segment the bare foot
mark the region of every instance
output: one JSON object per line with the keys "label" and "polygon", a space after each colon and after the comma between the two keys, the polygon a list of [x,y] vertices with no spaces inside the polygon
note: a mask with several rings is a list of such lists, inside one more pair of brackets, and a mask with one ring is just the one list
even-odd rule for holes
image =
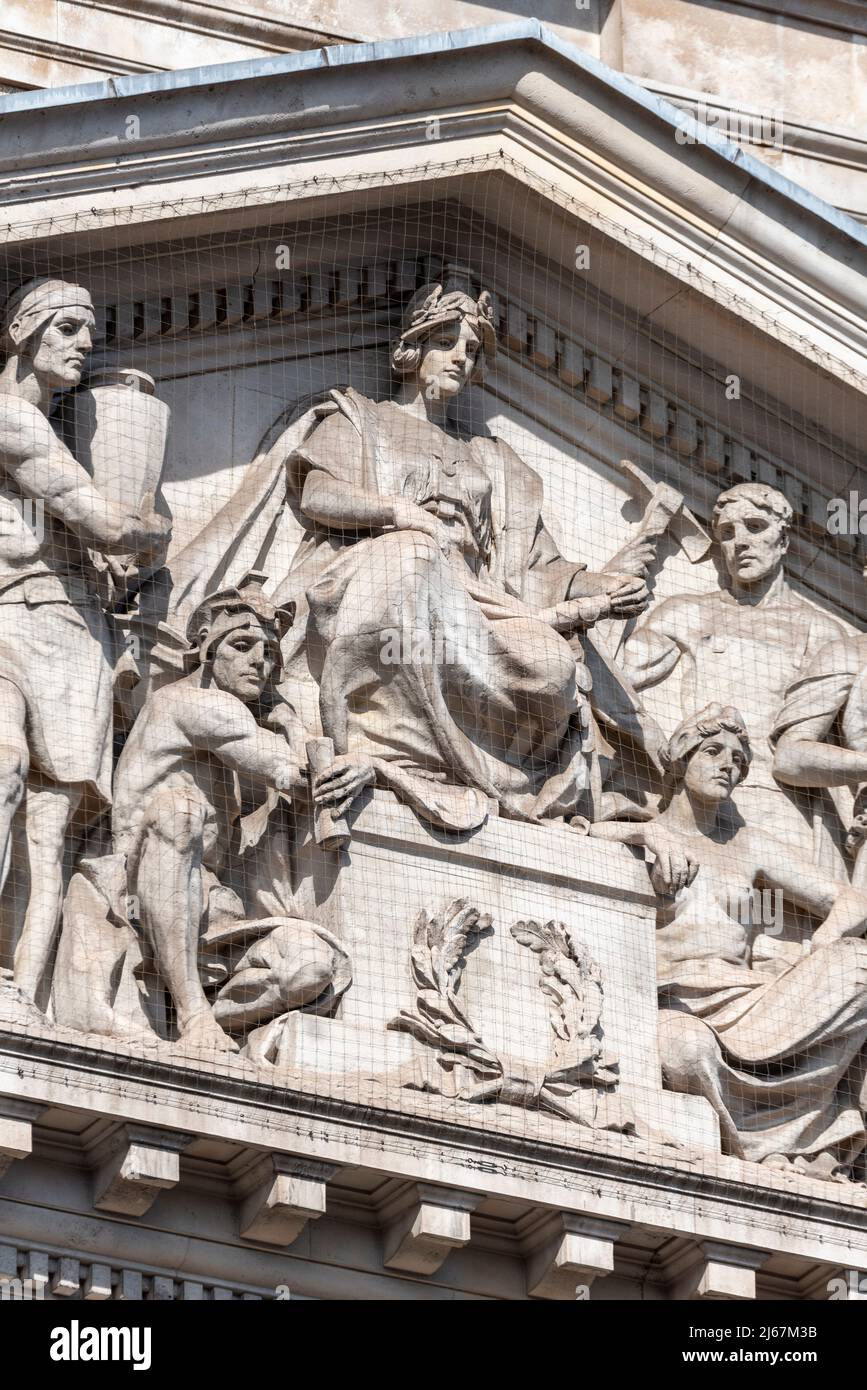
{"label": "bare foot", "polygon": [[805,1174],[818,1179],[846,1183],[851,1181],[849,1170],[833,1153],[823,1151],[809,1157],[805,1156],[800,1156],[794,1160],[794,1167]]}
{"label": "bare foot", "polygon": [[762,1166],[781,1171],[791,1171],[793,1166],[791,1160],[785,1155],[779,1153],[775,1153],[766,1156],[761,1161]]}
{"label": "bare foot", "polygon": [[182,1030],[179,1040],[183,1044],[202,1050],[216,1050],[226,1052],[238,1052],[238,1046],[220,1026],[209,1009],[193,1016]]}

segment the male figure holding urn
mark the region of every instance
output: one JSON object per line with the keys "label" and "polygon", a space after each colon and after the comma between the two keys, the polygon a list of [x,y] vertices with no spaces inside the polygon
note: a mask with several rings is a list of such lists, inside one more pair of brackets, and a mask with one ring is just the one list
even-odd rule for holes
{"label": "male figure holding urn", "polygon": [[[98,580],[89,551],[131,555],[143,562],[166,542],[170,522],[149,509],[131,510],[102,494],[54,430],[48,418],[54,395],[78,386],[91,345],[95,318],[88,290],[61,280],[38,278],[20,286],[5,303],[0,324],[5,360],[0,376],[0,890],[6,883],[12,859],[13,821],[23,802],[25,851],[14,856],[16,895],[27,898],[23,925],[14,946],[14,981],[29,998],[41,1003],[44,979],[59,921],[63,889],[63,852],[67,828],[75,816],[89,817],[111,802],[113,642],[98,595]],[[29,526],[25,504],[40,503],[45,526]]]}

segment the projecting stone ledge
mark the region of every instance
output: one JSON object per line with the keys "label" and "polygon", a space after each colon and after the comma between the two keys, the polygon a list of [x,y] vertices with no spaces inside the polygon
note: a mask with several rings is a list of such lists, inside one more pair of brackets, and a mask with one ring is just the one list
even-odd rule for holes
{"label": "projecting stone ledge", "polygon": [[23,1101],[5,1098],[0,1103],[0,1178],[14,1161],[28,1157],[33,1149],[32,1126],[44,1107]]}
{"label": "projecting stone ledge", "polygon": [[471,1236],[471,1213],[482,1199],[480,1195],[454,1188],[442,1188],[418,1182],[397,1197],[381,1214],[383,1225],[383,1262],[386,1268],[422,1275],[436,1273],[450,1253],[469,1244]]}
{"label": "projecting stone ledge", "polygon": [[625,1223],[605,1221],[579,1214],[556,1213],[536,1232],[535,1248],[527,1259],[527,1292],[531,1297],[559,1301],[575,1300],[579,1285],[590,1286],[596,1277],[610,1275],[614,1267],[614,1249],[616,1240],[630,1229]]}
{"label": "projecting stone ledge", "polygon": [[755,1249],[749,1249],[714,1241],[704,1241],[689,1267],[673,1282],[671,1296],[678,1300],[747,1301],[756,1299],[756,1271],[768,1258],[768,1253]]}
{"label": "projecting stone ledge", "polygon": [[279,1246],[289,1246],[298,1238],[308,1221],[320,1218],[326,1211],[326,1188],[328,1180],[338,1171],[336,1166],[279,1154],[266,1157],[249,1172],[239,1188],[242,1199],[239,1230],[243,1239]]}
{"label": "projecting stone ledge", "polygon": [[118,1134],[112,1137],[101,1155],[94,1182],[94,1207],[99,1210],[137,1217],[147,1212],[161,1192],[176,1186],[180,1177],[179,1154],[190,1141],[190,1136],[173,1131],[153,1130],[126,1125]]}

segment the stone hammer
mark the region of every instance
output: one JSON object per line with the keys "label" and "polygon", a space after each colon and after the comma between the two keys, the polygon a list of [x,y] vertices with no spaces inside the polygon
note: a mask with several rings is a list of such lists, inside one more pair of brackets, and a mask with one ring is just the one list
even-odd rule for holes
{"label": "stone hammer", "polygon": [[638,465],[624,458],[619,464],[619,470],[638,484],[639,494],[648,496],[645,511],[632,540],[641,539],[657,543],[667,531],[671,532],[692,564],[705,558],[712,544],[712,539],[693,513],[685,507],[683,495],[672,486],[664,482],[655,483]]}

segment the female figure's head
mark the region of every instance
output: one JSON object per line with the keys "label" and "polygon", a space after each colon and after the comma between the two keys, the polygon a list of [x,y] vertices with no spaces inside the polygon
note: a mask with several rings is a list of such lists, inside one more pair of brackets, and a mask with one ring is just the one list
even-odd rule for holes
{"label": "female figure's head", "polygon": [[476,300],[466,289],[446,290],[442,284],[431,284],[419,290],[409,303],[404,319],[401,334],[392,351],[392,372],[407,384],[413,382],[427,400],[446,402],[460,393],[468,383],[481,381],[486,362],[495,356],[496,346],[491,295],[484,290]]}
{"label": "female figure's head", "polygon": [[12,293],[4,306],[0,328],[8,366],[13,363],[17,379],[31,371],[45,392],[70,390],[80,383],[85,360],[92,347],[92,334],[95,324],[93,305],[88,291],[81,286],[48,277],[42,277],[27,282]]}
{"label": "female figure's head", "polygon": [[666,804],[678,791],[685,791],[690,800],[708,805],[719,804],[729,799],[734,788],[746,778],[751,758],[749,740],[743,718],[736,708],[713,703],[686,719],[677,728],[662,753],[662,759],[666,772]]}

